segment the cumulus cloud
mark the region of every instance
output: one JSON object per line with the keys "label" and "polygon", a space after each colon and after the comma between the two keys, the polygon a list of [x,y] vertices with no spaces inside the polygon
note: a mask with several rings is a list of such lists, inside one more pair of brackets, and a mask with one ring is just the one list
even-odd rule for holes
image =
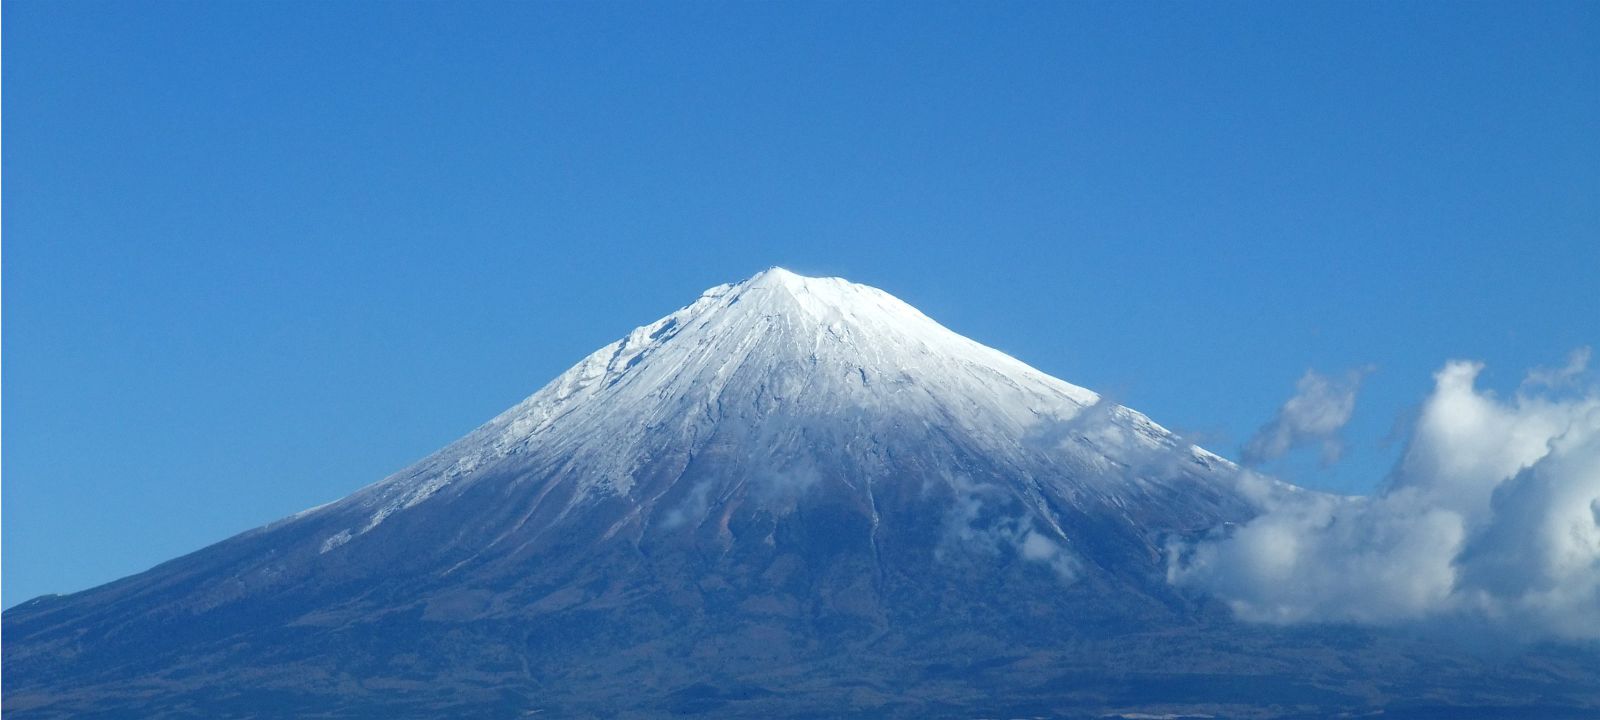
{"label": "cumulus cloud", "polygon": [[1355,405],[1355,401],[1364,370],[1352,371],[1339,378],[1332,378],[1309,369],[1297,384],[1295,395],[1285,402],[1271,421],[1258,430],[1243,448],[1242,459],[1246,465],[1254,466],[1281,457],[1294,449],[1304,446],[1320,445],[1323,462],[1329,464],[1338,460],[1344,448],[1338,432],[1350,421]]}
{"label": "cumulus cloud", "polygon": [[[1583,368],[1562,374],[1561,393],[1543,377],[1506,400],[1475,387],[1481,364],[1453,361],[1438,372],[1401,460],[1382,491],[1366,498],[1338,497],[1300,490],[1260,491],[1253,496],[1263,510],[1256,519],[1207,540],[1169,547],[1169,581],[1204,590],[1226,600],[1241,619],[1271,623],[1344,622],[1383,624],[1466,621],[1520,636],[1600,640],[1600,391],[1578,387]],[[1267,488],[1272,483],[1246,472],[1242,487]]]}

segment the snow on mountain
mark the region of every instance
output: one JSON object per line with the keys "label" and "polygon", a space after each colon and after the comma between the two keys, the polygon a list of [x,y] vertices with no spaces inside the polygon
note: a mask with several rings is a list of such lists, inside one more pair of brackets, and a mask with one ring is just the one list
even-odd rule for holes
{"label": "snow on mountain", "polygon": [[1079,490],[1114,498],[1137,485],[1162,481],[1136,472],[1152,458],[1188,457],[1199,471],[1231,470],[1230,462],[1187,444],[1143,415],[1121,406],[1102,406],[1099,395],[1043,373],[1007,355],[955,333],[885,291],[837,278],[811,278],[775,266],[740,283],[714,286],[690,304],[592,353],[528,398],[454,444],[336,505],[362,507],[366,519],[326,538],[323,551],[332,550],[456,483],[469,482],[494,465],[580,467],[568,505],[578,505],[594,495],[614,495],[650,505],[666,488],[640,488],[636,475],[669,447],[698,447],[724,422],[761,434],[764,444],[860,447],[880,440],[901,424],[938,425],[974,455],[1012,459],[1020,475],[1030,478],[1041,465],[1080,464],[1096,471],[1078,474]]}

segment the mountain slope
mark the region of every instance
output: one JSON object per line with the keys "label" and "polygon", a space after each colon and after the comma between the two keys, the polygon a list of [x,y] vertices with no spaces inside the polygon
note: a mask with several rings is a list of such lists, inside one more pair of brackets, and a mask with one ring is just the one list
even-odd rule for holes
{"label": "mountain slope", "polygon": [[[21,717],[162,715],[362,717],[549,714],[941,715],[1010,710],[1069,714],[1132,707],[1243,707],[1269,713],[1300,706],[1368,707],[1396,693],[1349,663],[1366,656],[1483,702],[1532,692],[1580,695],[1587,677],[1557,657],[1531,679],[1518,669],[1491,683],[1481,661],[1439,654],[1412,640],[1238,627],[1213,603],[1173,591],[1164,581],[1164,542],[1250,517],[1230,463],[1180,440],[1145,417],[953,333],[884,292],[836,279],[804,278],[776,268],[708,291],[692,304],[597,351],[524,401],[431,457],[361,491],[98,589],[26,603],[5,614],[5,710]],[[1308,657],[1322,675],[1295,676]]]}

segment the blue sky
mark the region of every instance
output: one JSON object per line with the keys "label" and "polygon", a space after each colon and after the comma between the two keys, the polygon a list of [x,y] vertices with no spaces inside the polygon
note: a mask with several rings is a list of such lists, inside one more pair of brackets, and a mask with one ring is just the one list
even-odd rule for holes
{"label": "blue sky", "polygon": [[1486,384],[1509,393],[1529,367],[1559,365],[1569,351],[1600,340],[1600,5],[1572,3],[886,4],[387,4],[6,2],[3,11],[4,604],[111,580],[365,485],[463,434],[601,345],[692,300],[701,289],[775,265],[882,286],[953,328],[1065,379],[1104,392],[1234,458],[1310,368],[1333,375],[1368,366],[1340,463],[1323,468],[1310,448],[1272,467],[1302,485],[1345,492],[1371,491],[1394,463],[1403,426],[1448,358],[1487,361]]}

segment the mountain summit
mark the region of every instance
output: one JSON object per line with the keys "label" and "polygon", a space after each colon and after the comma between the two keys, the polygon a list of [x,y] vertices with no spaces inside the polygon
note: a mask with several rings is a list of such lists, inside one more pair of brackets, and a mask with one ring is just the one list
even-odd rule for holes
{"label": "mountain summit", "polygon": [[[815,480],[835,496],[846,495],[873,514],[874,492],[896,452],[937,449],[943,456],[984,458],[1010,493],[1025,498],[1052,543],[1071,541],[1044,501],[1044,485],[1061,485],[1073,502],[1137,503],[1152,491],[1197,493],[1213,503],[1225,493],[1210,470],[1226,463],[1211,454],[1185,448],[1169,433],[1130,409],[1099,406],[1099,397],[950,331],[886,292],[834,278],[809,278],[775,267],[740,283],[713,287],[693,303],[598,350],[518,405],[434,456],[322,512],[359,509],[354,523],[325,541],[327,551],[372,530],[392,514],[444,493],[466,492],[477,482],[523,487],[534,477],[543,481],[524,511],[563,517],[585,504],[623,503],[628,509],[607,532],[639,533],[707,518],[689,515],[758,502],[795,503]],[[1143,457],[1186,450],[1191,452],[1189,472],[1157,476],[1118,471]],[[937,479],[947,483],[978,482],[971,474],[946,467]],[[695,465],[726,452],[715,478],[703,476]]]}
{"label": "mountain summit", "polygon": [[[1238,625],[1216,603],[1176,591],[1164,581],[1167,542],[1243,521],[1253,513],[1230,462],[1184,442],[1149,419],[954,333],[884,291],[834,278],[807,278],[775,267],[740,283],[711,288],[691,304],[600,349],[503,414],[411,467],[352,494],[100,588],[27,602],[4,614],[5,712],[18,718],[164,716],[229,717],[452,717],[717,715],[910,717],[1194,710],[1257,714],[1295,707],[1367,709],[1419,676],[1446,692],[1500,692],[1473,660],[1423,661],[1408,642],[1350,630],[1334,644],[1318,633]],[[1376,684],[1355,662],[1365,657],[1398,669]]]}

